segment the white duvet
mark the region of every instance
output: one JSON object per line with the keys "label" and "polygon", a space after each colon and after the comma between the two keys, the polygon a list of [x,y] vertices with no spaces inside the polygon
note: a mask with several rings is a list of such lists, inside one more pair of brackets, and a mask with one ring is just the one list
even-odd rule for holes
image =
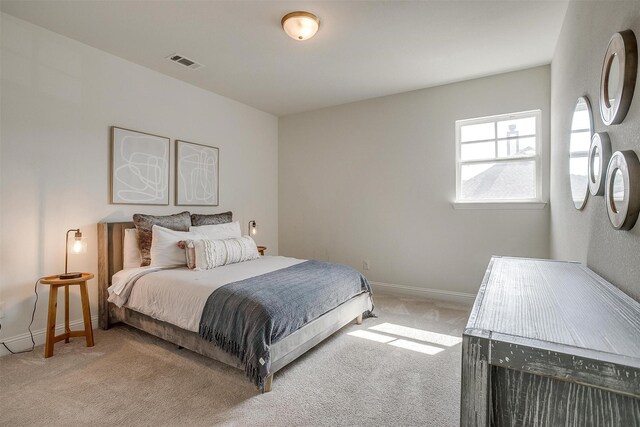
{"label": "white duvet", "polygon": [[[226,284],[257,276],[304,262],[306,260],[277,256],[265,256],[258,259],[219,267],[208,270],[194,271],[185,267],[168,269],[153,267],[142,267],[125,269],[118,272],[112,277],[112,286],[108,289],[109,301],[119,306],[124,306],[154,318],[194,332],[198,332],[200,319],[205,304],[210,294],[218,288]],[[136,276],[140,276],[136,281]]]}

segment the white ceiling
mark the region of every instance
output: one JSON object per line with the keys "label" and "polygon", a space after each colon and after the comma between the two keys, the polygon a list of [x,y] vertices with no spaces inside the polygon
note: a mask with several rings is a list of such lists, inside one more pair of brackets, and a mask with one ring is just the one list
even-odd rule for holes
{"label": "white ceiling", "polygon": [[[131,61],[276,115],[284,115],[550,63],[567,7],[566,1],[503,0],[499,1],[220,1],[1,1],[0,7],[2,11]],[[282,15],[295,10],[305,10],[316,14],[321,20],[320,30],[314,38],[301,42],[288,38],[279,25]],[[176,51],[206,66],[197,70],[190,70],[163,59]]]}

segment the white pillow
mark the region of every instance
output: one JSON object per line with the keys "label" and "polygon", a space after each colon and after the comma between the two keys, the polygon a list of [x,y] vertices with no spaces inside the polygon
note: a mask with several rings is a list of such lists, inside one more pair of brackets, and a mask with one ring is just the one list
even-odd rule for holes
{"label": "white pillow", "polygon": [[190,232],[194,232],[199,234],[201,239],[216,240],[221,240],[242,237],[239,221],[229,223],[197,226],[192,226],[189,228]]}
{"label": "white pillow", "polygon": [[187,242],[187,250],[192,247],[195,257],[195,269],[202,270],[210,269],[225,265],[258,259],[259,255],[255,241],[249,235],[244,237],[220,240],[212,240],[204,239]]}
{"label": "white pillow", "polygon": [[163,267],[182,266],[187,264],[185,250],[178,247],[178,242],[182,240],[188,240],[202,238],[198,234],[190,232],[184,232],[171,230],[157,225],[153,225],[152,230],[152,242],[150,252],[151,261],[150,266],[155,267]]}
{"label": "white pillow", "polygon": [[133,228],[125,229],[123,248],[123,268],[132,268],[141,267],[142,259],[139,246],[139,242],[137,229]]}

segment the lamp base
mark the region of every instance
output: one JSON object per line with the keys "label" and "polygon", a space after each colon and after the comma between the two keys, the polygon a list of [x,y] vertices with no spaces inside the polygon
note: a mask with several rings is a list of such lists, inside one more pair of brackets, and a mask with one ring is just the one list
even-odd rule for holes
{"label": "lamp base", "polygon": [[80,272],[73,272],[69,273],[61,274],[58,276],[61,280],[73,279],[82,277],[82,273]]}

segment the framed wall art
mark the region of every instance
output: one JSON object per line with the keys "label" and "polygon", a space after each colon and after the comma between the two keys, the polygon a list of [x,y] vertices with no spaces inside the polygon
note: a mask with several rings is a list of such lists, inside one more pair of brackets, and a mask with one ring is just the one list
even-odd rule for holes
{"label": "framed wall art", "polygon": [[169,205],[169,174],[170,152],[170,138],[112,126],[111,131],[111,156],[110,203],[118,204]]}
{"label": "framed wall art", "polygon": [[176,140],[176,205],[205,206],[218,206],[219,202],[219,148],[180,140]]}

